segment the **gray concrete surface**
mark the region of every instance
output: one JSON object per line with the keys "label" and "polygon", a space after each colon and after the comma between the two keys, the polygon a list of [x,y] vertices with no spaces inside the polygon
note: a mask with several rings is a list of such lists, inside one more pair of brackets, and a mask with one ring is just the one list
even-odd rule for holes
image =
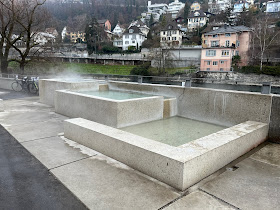
{"label": "gray concrete surface", "polygon": [[269,136],[271,141],[280,144],[280,96],[274,95],[272,99],[271,116],[270,121],[270,125]]}
{"label": "gray concrete surface", "polygon": [[209,195],[205,193],[200,191],[196,191],[184,197],[173,203],[166,208],[164,209],[169,210],[196,210],[201,210],[205,209],[210,210],[218,210],[216,209],[225,210],[235,210],[237,209],[233,207],[226,203],[216,199]]}
{"label": "gray concrete surface", "polygon": [[[63,122],[62,120],[54,119],[49,119],[51,120],[41,122],[29,123],[24,124],[20,125],[6,126],[6,129],[20,142],[30,141],[38,139],[42,139],[45,138],[58,136],[59,133],[63,133]],[[30,132],[25,132],[28,131],[32,131],[32,135]]]}
{"label": "gray concrete surface", "polygon": [[[226,170],[227,166],[198,183],[184,192],[179,192],[152,178],[144,175],[116,161],[76,143],[60,137],[53,137],[25,142],[21,144],[4,129],[0,129],[0,209],[85,209],[85,205],[81,204],[77,198],[93,209],[115,209],[119,208],[140,209],[174,209],[179,208],[184,209],[223,209],[228,206],[245,209],[276,209],[280,206],[279,193],[279,158],[280,144],[269,144],[264,147],[260,145],[260,150],[256,149],[250,157],[246,155],[236,161],[239,168],[234,171]],[[38,98],[25,98],[20,99],[21,103],[17,100],[8,100],[16,97],[7,93],[4,103],[9,105],[8,110],[0,114],[0,122],[8,121],[10,126],[32,124],[32,121],[41,122],[66,119],[66,117],[55,115],[50,108],[37,103]],[[50,168],[57,167],[52,170],[59,180],[54,178],[44,166],[37,161],[37,158]],[[34,130],[29,129],[25,131],[33,138]],[[37,112],[39,117],[33,118],[32,112]],[[22,146],[23,144],[33,155],[28,152]],[[189,194],[185,197],[180,196],[185,193]],[[39,125],[37,129],[43,129]],[[93,156],[91,159],[86,157]],[[87,159],[79,159],[83,157]]]}
{"label": "gray concrete surface", "polygon": [[114,160],[102,155],[98,155],[91,158],[83,160],[67,165],[51,170],[54,175],[91,209],[129,209],[127,210],[135,209],[158,209],[179,196],[175,191],[165,186],[163,186],[147,178],[130,168]]}
{"label": "gray concrete surface", "polygon": [[269,144],[257,152],[252,155],[251,156],[252,159],[257,160],[261,162],[269,164],[280,167],[280,147],[279,145],[270,143],[271,144]]}
{"label": "gray concrete surface", "polygon": [[32,154],[43,164],[49,169],[55,168],[63,165],[67,164],[87,158],[95,154],[88,155],[82,153],[78,150],[71,147],[64,141],[59,137],[51,137],[47,138],[41,139],[34,141],[30,141],[22,143],[23,146]]}
{"label": "gray concrete surface", "polygon": [[227,171],[205,185],[201,189],[212,195],[221,199],[226,202],[231,204],[241,209],[268,210],[272,210],[279,209],[280,203],[280,183],[279,179],[280,175],[280,168],[278,167],[269,165],[262,162],[247,158],[247,159],[237,164],[238,169],[234,171]]}
{"label": "gray concrete surface", "polygon": [[0,112],[3,112],[4,110],[4,104],[2,99],[0,99]]}

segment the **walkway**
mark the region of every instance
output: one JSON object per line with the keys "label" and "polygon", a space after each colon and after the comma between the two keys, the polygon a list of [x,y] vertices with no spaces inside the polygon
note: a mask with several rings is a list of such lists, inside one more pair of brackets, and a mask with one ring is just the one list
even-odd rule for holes
{"label": "walkway", "polygon": [[[200,209],[277,209],[280,205],[280,145],[268,143],[264,144],[198,183],[184,192],[180,192],[119,162],[67,139],[63,138],[63,121],[66,117],[56,114],[54,108],[38,103],[38,97],[27,97],[4,101],[5,112],[0,113],[0,123],[4,127],[0,129],[0,209],[84,209],[84,207],[75,197],[84,203],[89,209]],[[4,91],[0,89],[0,99],[3,95]],[[68,191],[62,184],[68,188],[73,194]],[[4,96],[8,99],[9,93]]]}

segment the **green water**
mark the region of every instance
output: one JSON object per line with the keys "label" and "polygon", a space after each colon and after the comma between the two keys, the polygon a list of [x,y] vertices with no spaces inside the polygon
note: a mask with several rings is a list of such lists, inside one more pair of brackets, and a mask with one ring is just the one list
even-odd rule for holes
{"label": "green water", "polygon": [[226,128],[226,127],[216,125],[198,121],[180,117],[173,117],[171,118],[165,119],[137,125],[126,127],[121,129],[121,130],[141,136],[147,138],[167,144],[173,146],[179,146],[200,138],[211,134],[217,132]]}
{"label": "green water", "polygon": [[111,90],[107,91],[78,91],[77,93],[85,94],[87,95],[100,97],[109,99],[118,100],[122,100],[133,99],[138,98],[151,97],[152,95],[137,93],[130,92],[116,91]]}

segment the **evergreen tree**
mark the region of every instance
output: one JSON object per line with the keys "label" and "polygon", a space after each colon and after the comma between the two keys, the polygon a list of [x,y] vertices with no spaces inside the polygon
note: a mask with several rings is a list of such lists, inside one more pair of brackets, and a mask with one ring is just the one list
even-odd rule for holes
{"label": "evergreen tree", "polygon": [[152,13],[149,21],[149,27],[151,27],[154,22],[153,14]]}
{"label": "evergreen tree", "polygon": [[186,24],[188,23],[188,19],[190,7],[188,3],[188,2],[185,3],[184,12],[184,20]]}

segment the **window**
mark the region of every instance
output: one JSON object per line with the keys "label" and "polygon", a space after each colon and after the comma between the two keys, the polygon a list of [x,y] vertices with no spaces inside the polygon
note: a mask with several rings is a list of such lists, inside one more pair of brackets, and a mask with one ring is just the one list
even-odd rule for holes
{"label": "window", "polygon": [[225,35],[226,37],[230,37],[232,35],[230,33],[226,33]]}
{"label": "window", "polygon": [[235,55],[239,55],[239,51],[236,51]]}
{"label": "window", "polygon": [[211,57],[212,56],[216,56],[216,50],[207,50],[206,52],[206,56]]}
{"label": "window", "polygon": [[135,40],[133,40],[132,43],[135,44]]}
{"label": "window", "polygon": [[176,41],[176,37],[172,37],[173,42],[175,39]]}
{"label": "window", "polygon": [[135,31],[133,29],[129,29],[129,33],[133,33]]}
{"label": "window", "polygon": [[125,44],[129,44],[129,41],[125,41]]}
{"label": "window", "polygon": [[229,50],[222,50],[222,56],[229,56]]}
{"label": "window", "polygon": [[125,35],[125,38],[128,39],[129,37],[129,35]]}
{"label": "window", "polygon": [[136,39],[136,35],[132,35],[132,39]]}
{"label": "window", "polygon": [[237,41],[236,44],[237,47],[241,46],[240,45],[240,41]]}
{"label": "window", "polygon": [[219,41],[211,41],[211,47],[215,47],[219,46]]}
{"label": "window", "polygon": [[177,34],[177,31],[172,31],[172,34]]}
{"label": "window", "polygon": [[220,61],[221,64],[225,64],[224,63],[223,59],[222,61]]}
{"label": "window", "polygon": [[211,61],[207,61],[207,65],[211,65]]}
{"label": "window", "polygon": [[218,62],[217,61],[213,61],[213,65],[218,65]]}
{"label": "window", "polygon": [[164,31],[163,34],[164,35],[167,33]]}
{"label": "window", "polygon": [[210,68],[207,68],[207,71],[210,71]]}
{"label": "window", "polygon": [[224,69],[222,68],[220,68],[220,71],[224,71]]}
{"label": "window", "polygon": [[213,38],[218,37],[218,35],[216,34],[212,36]]}
{"label": "window", "polygon": [[162,41],[165,41],[167,39],[164,37],[163,36]]}
{"label": "window", "polygon": [[207,44],[207,40],[204,40],[204,44]]}
{"label": "window", "polygon": [[225,44],[227,48],[228,47],[230,46],[230,41],[228,40],[227,39]]}

